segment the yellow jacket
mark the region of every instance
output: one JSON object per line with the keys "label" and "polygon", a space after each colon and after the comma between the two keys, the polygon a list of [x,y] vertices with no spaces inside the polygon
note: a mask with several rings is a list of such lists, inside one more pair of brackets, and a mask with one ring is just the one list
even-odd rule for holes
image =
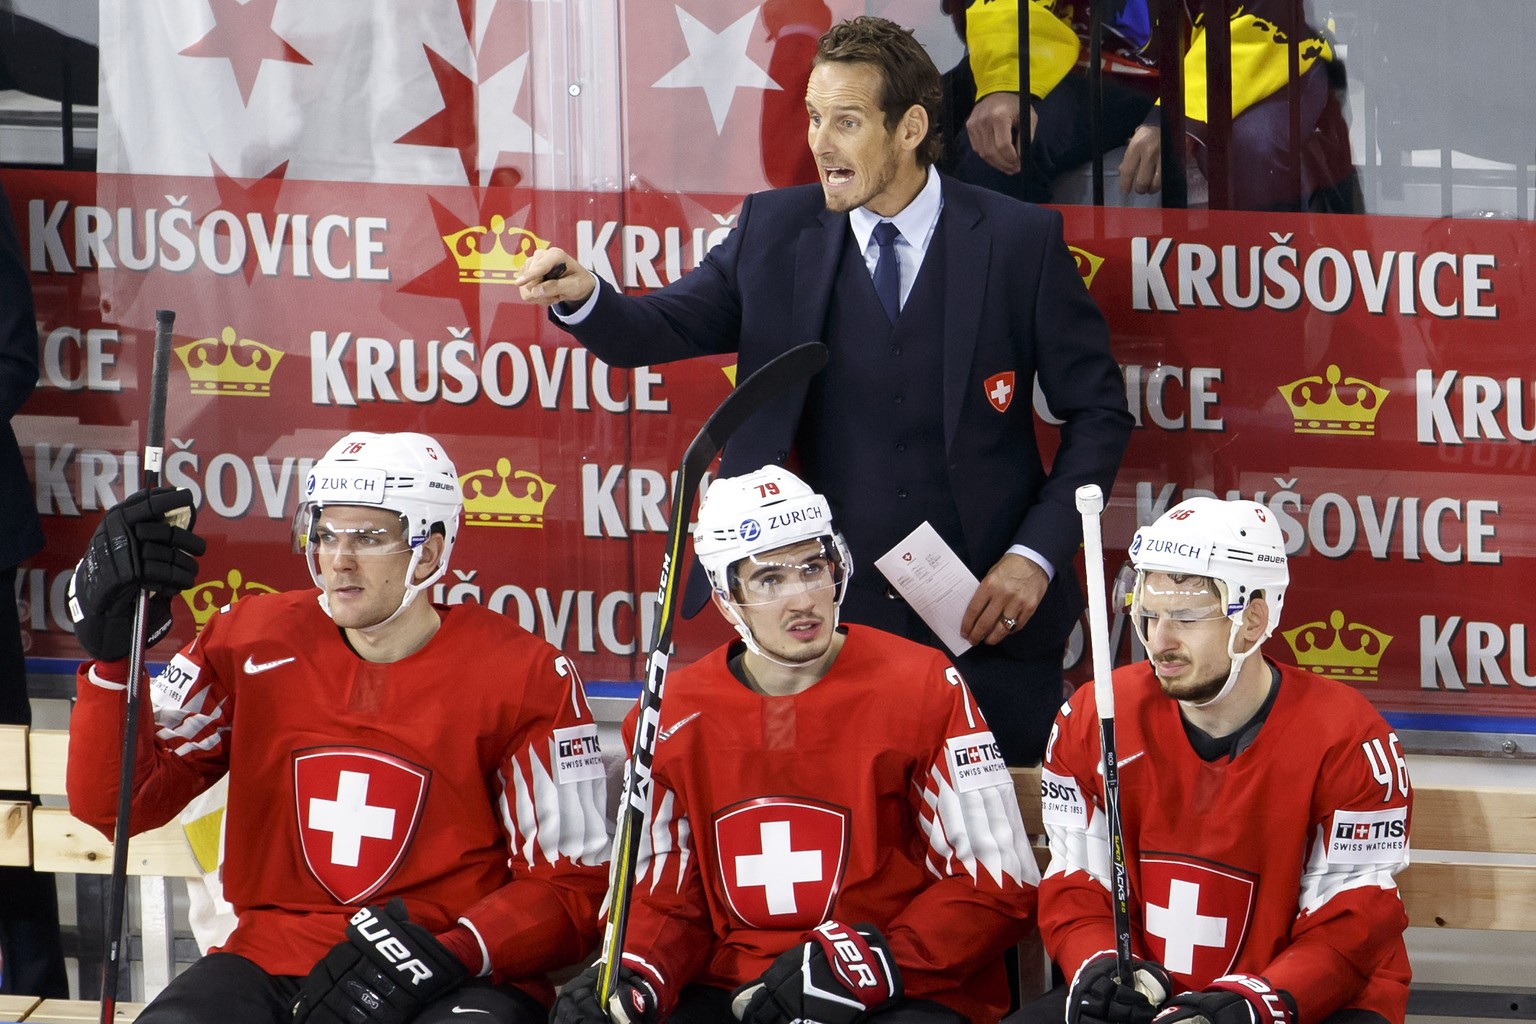
{"label": "yellow jacket", "polygon": [[[1234,118],[1262,99],[1284,88],[1288,79],[1288,32],[1266,14],[1266,8],[1284,9],[1288,3],[1258,1],[1235,8],[1230,19]],[[967,11],[967,39],[978,99],[992,92],[1018,90],[1017,0],[977,0]],[[1064,79],[1086,47],[1072,27],[1073,5],[1063,0],[1029,0],[1030,94],[1043,98]],[[1186,118],[1207,122],[1206,34],[1201,15],[1196,21],[1184,61]],[[1327,40],[1308,25],[1301,24],[1300,70],[1303,74],[1318,60],[1332,61],[1333,52]]]}

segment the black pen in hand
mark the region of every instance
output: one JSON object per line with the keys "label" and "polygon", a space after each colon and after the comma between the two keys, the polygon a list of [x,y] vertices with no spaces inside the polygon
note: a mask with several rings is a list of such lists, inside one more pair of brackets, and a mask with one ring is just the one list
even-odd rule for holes
{"label": "black pen in hand", "polygon": [[541,283],[559,279],[564,276],[567,271],[567,262],[561,261],[553,266],[551,269],[540,278]]}

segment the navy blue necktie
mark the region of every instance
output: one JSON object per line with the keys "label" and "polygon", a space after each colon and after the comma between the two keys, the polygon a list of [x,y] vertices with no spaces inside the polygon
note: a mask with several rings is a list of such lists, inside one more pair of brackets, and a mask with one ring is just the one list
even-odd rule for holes
{"label": "navy blue necktie", "polygon": [[883,221],[876,224],[873,230],[873,236],[879,247],[878,257],[873,277],[876,292],[893,325],[899,315],[901,283],[900,262],[894,245],[901,236],[899,230],[893,222]]}

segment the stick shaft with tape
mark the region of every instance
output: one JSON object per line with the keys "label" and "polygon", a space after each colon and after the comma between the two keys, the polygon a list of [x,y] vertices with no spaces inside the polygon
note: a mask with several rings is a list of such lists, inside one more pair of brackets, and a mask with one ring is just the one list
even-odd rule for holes
{"label": "stick shaft with tape", "polygon": [[[108,1024],[113,1020],[118,991],[118,982],[126,948],[123,917],[126,900],[127,865],[141,680],[145,663],[145,625],[148,615],[149,592],[141,588],[136,599],[131,639],[119,781],[118,806],[115,820],[113,858],[109,884],[106,948],[101,987],[101,1023]],[[147,488],[159,486],[163,459],[165,413],[174,311],[157,309],[155,337],[140,487]]]}
{"label": "stick shaft with tape", "polygon": [[1088,603],[1089,626],[1095,694],[1099,717],[1104,780],[1105,802],[1112,870],[1112,902],[1118,977],[1121,984],[1131,984],[1131,937],[1129,917],[1129,885],[1120,815],[1118,771],[1114,722],[1115,710],[1100,516],[1103,509],[1103,496],[1099,486],[1090,484],[1077,488],[1076,502],[1082,521]]}

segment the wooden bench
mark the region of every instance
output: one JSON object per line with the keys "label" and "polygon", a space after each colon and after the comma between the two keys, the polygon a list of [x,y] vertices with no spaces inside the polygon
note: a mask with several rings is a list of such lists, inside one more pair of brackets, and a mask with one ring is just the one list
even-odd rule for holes
{"label": "wooden bench", "polygon": [[[1414,787],[1414,805],[1411,823],[1412,862],[1396,879],[1411,927],[1536,932],[1536,789],[1434,784]],[[1408,1009],[1412,1015],[1536,1019],[1536,989],[1510,987],[1499,989],[1414,983]],[[1040,769],[1013,769],[1013,780],[1022,815],[1031,836],[1041,837]],[[1037,839],[1036,854],[1043,873],[1050,856],[1042,840]]]}
{"label": "wooden bench", "polygon": [[[96,1024],[100,1019],[100,1004],[95,1001],[53,999],[40,1001],[32,997],[13,997],[7,996],[0,999],[13,999],[32,1004],[29,1009],[14,1016],[6,1016],[5,1004],[0,1003],[0,1021],[23,1021],[27,1024]],[[135,1019],[145,1004],[119,1002],[115,1007],[113,1021],[126,1023]]]}
{"label": "wooden bench", "polygon": [[[138,883],[143,955],[143,976],[146,998],[153,998],[173,976],[173,917],[168,878],[200,878],[202,873],[179,824],[174,822],[134,837],[129,843],[127,871]],[[110,875],[114,847],[97,830],[75,818],[66,808],[57,806],[33,807],[30,802],[0,801],[0,865],[31,865],[41,872]],[[0,725],[0,789],[24,791],[43,797],[64,797],[69,735],[66,730],[28,730],[23,726]],[[69,1007],[55,1000],[44,1004],[51,1014],[71,1012]],[[119,1015],[134,1004],[119,1003]],[[36,1008],[28,1020],[39,1020]]]}

